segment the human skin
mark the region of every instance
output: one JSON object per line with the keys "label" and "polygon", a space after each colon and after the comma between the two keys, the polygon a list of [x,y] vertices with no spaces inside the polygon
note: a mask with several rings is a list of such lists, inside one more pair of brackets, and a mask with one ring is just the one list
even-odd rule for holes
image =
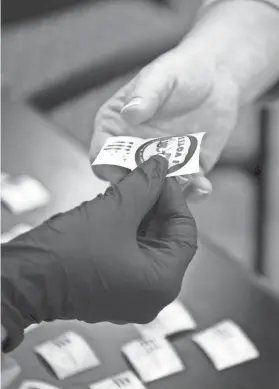
{"label": "human skin", "polygon": [[[145,68],[101,107],[96,117],[94,133],[92,138],[90,154],[93,161],[107,137],[122,135],[136,136],[144,138],[173,135],[183,135],[194,132],[206,132],[201,151],[201,173],[191,178],[187,193],[199,197],[212,191],[211,184],[205,176],[215,165],[236,125],[241,107],[252,102],[273,84],[279,76],[279,11],[264,2],[247,0],[227,1],[223,0],[202,9],[193,28],[176,48],[159,57]],[[114,168],[113,175],[109,177],[110,181],[116,181],[127,172]],[[108,179],[104,174],[100,174],[101,178]]]}

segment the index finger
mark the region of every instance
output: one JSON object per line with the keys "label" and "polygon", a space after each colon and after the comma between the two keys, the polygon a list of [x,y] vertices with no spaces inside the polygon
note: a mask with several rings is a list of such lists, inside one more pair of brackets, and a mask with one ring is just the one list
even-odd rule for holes
{"label": "index finger", "polygon": [[187,247],[191,252],[190,256],[196,251],[197,245],[197,227],[195,221],[187,204],[183,193],[180,186],[175,178],[168,178],[166,180],[158,202],[156,208],[156,218],[160,225],[160,239],[174,242],[181,247],[185,247],[188,255]]}

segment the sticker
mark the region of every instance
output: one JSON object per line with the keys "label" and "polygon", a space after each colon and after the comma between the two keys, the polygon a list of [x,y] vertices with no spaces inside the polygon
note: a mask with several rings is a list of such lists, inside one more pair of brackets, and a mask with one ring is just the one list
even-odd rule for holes
{"label": "sticker", "polygon": [[193,341],[198,344],[211,360],[217,370],[222,370],[245,362],[259,357],[259,352],[250,340],[240,328],[236,324],[229,320],[220,323],[212,327],[193,336]]}
{"label": "sticker", "polygon": [[68,332],[52,341],[48,341],[40,345],[35,348],[36,353],[40,355],[49,365],[60,380],[88,369],[98,366],[100,362],[96,355],[82,337],[73,332]]}
{"label": "sticker", "polygon": [[163,338],[155,338],[157,339],[143,340],[137,340],[129,343],[122,348],[123,353],[128,359],[144,382],[150,382],[176,373],[181,372],[184,368],[183,364],[179,357],[174,350],[169,342]]}
{"label": "sticker", "polygon": [[1,195],[1,199],[8,208],[15,214],[21,214],[21,213],[34,210],[34,209],[42,207],[48,204],[50,197],[50,195],[46,188],[37,180],[31,177],[23,175],[14,179],[5,180],[2,186]]}
{"label": "sticker", "polygon": [[127,371],[125,372],[124,372],[107,379],[105,379],[89,386],[90,389],[117,389],[121,388],[130,389],[145,389],[144,385],[141,382],[132,371]]}
{"label": "sticker", "polygon": [[183,305],[182,303],[176,300],[164,308],[153,321],[147,324],[135,324],[135,325],[144,338],[150,338],[163,337],[175,334],[180,332],[192,330],[196,328],[196,323],[191,315]]}
{"label": "sticker", "polygon": [[169,167],[167,176],[172,176],[187,175],[200,172],[200,168],[199,163],[201,143],[205,133],[198,133],[182,136],[173,136],[149,139],[143,139],[132,137],[113,137],[108,139],[97,157],[91,166],[104,165],[120,166],[127,169],[134,170],[137,166],[146,161],[153,155],[160,155],[167,159],[169,163]]}

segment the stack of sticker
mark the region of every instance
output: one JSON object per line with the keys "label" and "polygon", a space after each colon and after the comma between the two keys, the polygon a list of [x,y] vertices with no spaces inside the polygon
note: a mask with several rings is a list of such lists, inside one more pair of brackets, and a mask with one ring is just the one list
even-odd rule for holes
{"label": "stack of sticker", "polygon": [[[146,384],[183,371],[184,364],[167,338],[172,335],[196,329],[196,324],[192,316],[180,301],[176,300],[168,306],[150,324],[136,325],[141,337],[126,344],[122,348],[123,353],[130,363],[136,373],[127,370],[116,375],[102,380],[98,382],[89,384],[89,389],[114,389],[118,388],[133,389],[144,389]],[[259,357],[259,352],[238,325],[229,320],[225,320],[203,331],[192,335],[192,339],[206,354],[217,370],[222,370],[248,361]],[[35,351],[51,368],[58,379],[62,380],[89,369],[99,366],[101,362],[95,353],[83,338],[75,332],[69,331],[55,339],[44,343],[36,347]],[[19,389],[57,389],[51,385],[37,381],[25,381]]]}
{"label": "stack of sticker", "polygon": [[[191,315],[179,301],[175,301],[162,311],[155,320],[148,324],[144,325],[136,325],[143,339],[134,341],[124,346],[122,350],[142,380],[147,383],[182,371],[184,368],[182,361],[176,353],[171,344],[166,338],[177,333],[192,330],[196,328],[196,323]],[[226,320],[206,330],[192,336],[192,340],[204,351],[211,360],[217,370],[222,370],[259,357],[259,352],[252,343],[238,326],[230,320]]]}

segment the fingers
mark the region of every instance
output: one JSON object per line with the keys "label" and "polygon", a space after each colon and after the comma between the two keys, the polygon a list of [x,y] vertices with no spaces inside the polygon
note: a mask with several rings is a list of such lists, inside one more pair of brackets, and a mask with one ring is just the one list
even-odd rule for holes
{"label": "fingers", "polygon": [[[160,238],[169,242],[175,242],[177,246],[182,248],[185,247],[186,256],[189,254],[190,258],[187,260],[191,260],[197,246],[197,230],[195,221],[187,205],[182,191],[176,179],[171,178],[166,180],[156,208],[156,220],[161,224]],[[191,249],[189,253],[189,247]]]}
{"label": "fingers", "polygon": [[190,201],[194,201],[195,202],[203,200],[207,198],[211,194],[213,190],[212,185],[208,178],[207,178],[202,175],[196,175],[198,176],[194,176],[189,187],[184,192],[185,197]]}
{"label": "fingers", "polygon": [[150,286],[150,290],[157,291],[158,300],[158,304],[165,305],[175,299],[179,293],[184,274],[197,249],[197,230],[195,221],[185,201],[184,196],[176,179],[174,178],[167,178],[160,196],[155,208],[154,219],[157,225],[149,231],[143,236],[138,236],[138,245],[146,261],[146,269],[145,278]]}
{"label": "fingers", "polygon": [[113,185],[117,184],[124,177],[128,174],[129,174],[130,170],[119,166],[105,165],[92,165],[92,169],[94,173],[98,178],[102,180],[107,181]]}
{"label": "fingers", "polygon": [[178,177],[178,181],[183,192],[184,196],[188,201],[192,201],[196,202],[202,200],[206,198],[211,194],[213,190],[212,185],[209,179],[204,176],[203,173],[199,173],[193,175],[188,178],[190,179],[186,181],[183,177]]}
{"label": "fingers", "polygon": [[160,156],[154,156],[142,164],[130,174],[126,176],[114,187],[109,191],[109,195],[111,195],[117,205],[119,214],[121,215],[123,222],[125,219],[128,228],[132,231],[136,231],[140,223],[144,217],[157,201],[162,190],[165,179],[168,169],[168,163],[166,159]]}
{"label": "fingers", "polygon": [[135,81],[133,87],[126,96],[126,103],[121,112],[122,117],[130,124],[137,125],[146,121],[152,118],[158,109],[170,95],[175,85],[175,78],[169,66],[169,61],[165,61],[166,56],[162,56],[142,70]]}

